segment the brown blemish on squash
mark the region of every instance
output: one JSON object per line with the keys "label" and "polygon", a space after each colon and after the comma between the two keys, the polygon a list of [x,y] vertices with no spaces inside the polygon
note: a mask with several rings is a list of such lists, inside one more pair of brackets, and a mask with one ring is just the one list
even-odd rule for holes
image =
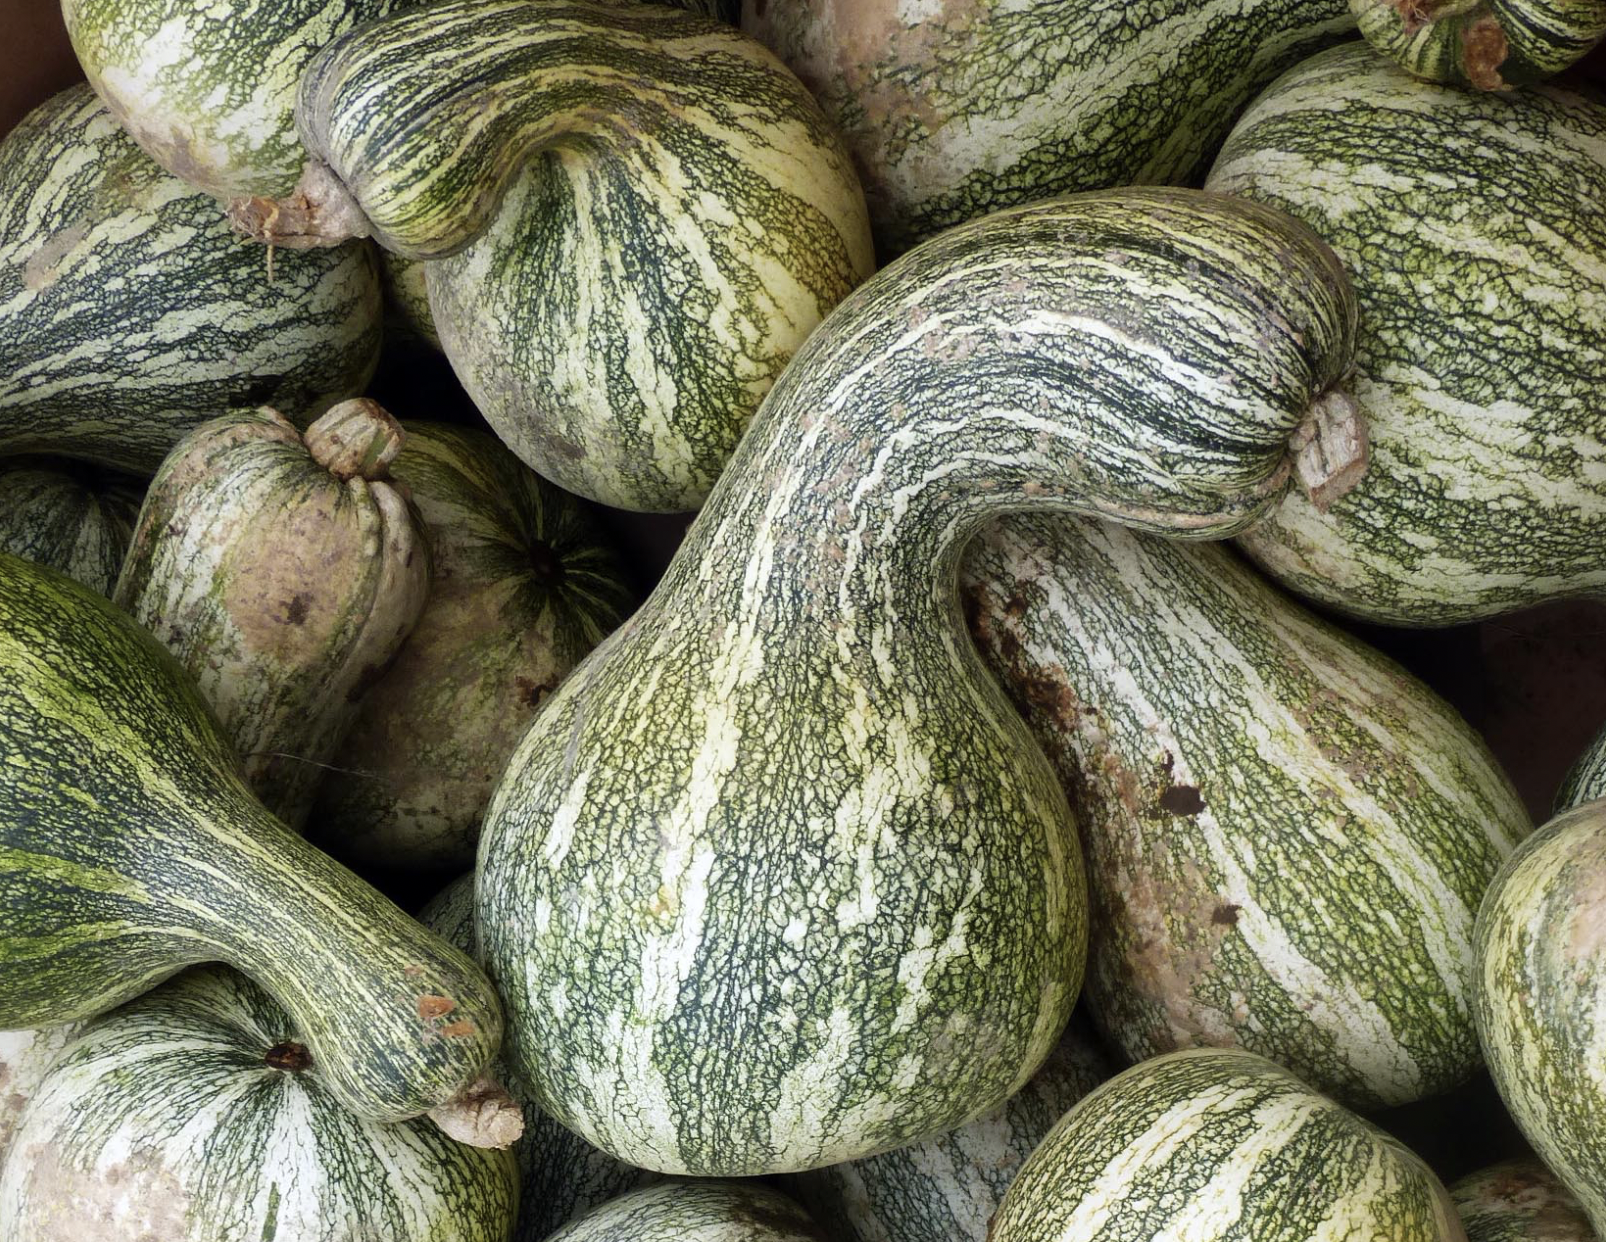
{"label": "brown blemish on squash", "polygon": [[478,1030],[477,1026],[473,1021],[464,1019],[452,1023],[440,1029],[440,1035],[450,1038],[465,1038],[474,1036]]}
{"label": "brown blemish on squash", "polygon": [[1187,785],[1171,785],[1164,789],[1159,796],[1157,804],[1162,811],[1173,815],[1194,816],[1202,812],[1206,805],[1198,787]]}
{"label": "brown blemish on squash", "polygon": [[431,994],[418,997],[417,1010],[420,1020],[429,1021],[448,1015],[456,1009],[456,1003],[452,998]]}
{"label": "brown blemish on squash", "polygon": [[1222,926],[1236,926],[1238,922],[1238,914],[1242,907],[1238,905],[1229,903],[1223,903],[1216,908],[1211,917],[1211,923]]}
{"label": "brown blemish on squash", "polygon": [[1510,89],[1499,72],[1509,53],[1509,46],[1506,34],[1498,19],[1491,14],[1480,18],[1465,28],[1461,34],[1463,66],[1469,82],[1478,89],[1492,91]]}
{"label": "brown blemish on squash", "polygon": [[270,1048],[264,1055],[264,1062],[268,1067],[285,1072],[298,1073],[303,1072],[311,1067],[313,1060],[309,1051],[304,1045],[294,1041],[283,1041]]}
{"label": "brown blemish on squash", "polygon": [[59,277],[62,260],[85,239],[88,233],[88,225],[81,224],[53,233],[22,265],[21,276],[24,287],[33,292],[39,292],[53,285]]}
{"label": "brown blemish on squash", "polygon": [[[63,1144],[32,1144],[23,1155],[26,1170],[23,1202],[34,1207],[23,1220],[11,1222],[32,1242],[166,1242],[191,1236],[188,1226],[189,1200],[180,1177],[152,1151],[135,1147],[128,1157],[101,1170],[81,1170],[62,1158]],[[17,1212],[19,1205],[6,1204],[8,1212]]]}
{"label": "brown blemish on squash", "polygon": [[304,624],[308,614],[308,606],[306,597],[298,592],[290,598],[286,606],[285,613],[285,619],[288,624],[299,625]]}

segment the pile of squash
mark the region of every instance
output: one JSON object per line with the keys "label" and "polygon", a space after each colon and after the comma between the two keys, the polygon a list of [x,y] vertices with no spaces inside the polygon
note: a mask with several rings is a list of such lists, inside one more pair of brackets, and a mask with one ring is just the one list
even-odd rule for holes
{"label": "pile of squash", "polygon": [[[1541,829],[1492,751],[1452,704],[1375,643],[1606,589],[1606,101],[1583,58],[1606,36],[1606,0],[745,0],[239,0],[62,0],[84,82],[39,105],[0,144],[0,1242],[1231,1242],[1602,1242],[1606,1237],[1606,733],[1575,765]],[[1458,1168],[1396,1136],[1412,1112],[1467,1131]],[[654,565],[642,532],[679,544]]]}

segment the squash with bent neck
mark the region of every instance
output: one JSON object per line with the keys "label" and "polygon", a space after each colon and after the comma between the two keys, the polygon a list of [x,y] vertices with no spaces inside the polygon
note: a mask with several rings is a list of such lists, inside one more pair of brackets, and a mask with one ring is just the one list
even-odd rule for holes
{"label": "squash with bent neck", "polygon": [[1086,939],[1086,892],[1074,821],[1050,766],[965,637],[955,586],[959,551],[982,522],[1010,509],[1062,509],[1195,538],[1225,537],[1256,520],[1298,474],[1320,495],[1358,472],[1357,431],[1335,386],[1348,366],[1356,316],[1342,269],[1320,240],[1282,215],[1239,200],[1182,190],[1119,190],[1014,209],[951,231],[886,268],[834,311],[784,373],[651,599],[556,690],[522,742],[492,800],[480,848],[476,903],[484,957],[508,1008],[511,1067],[563,1123],[624,1161],[659,1170],[717,1177],[795,1171],[854,1158],[956,1127],[1019,1089],[1055,1044],[1080,987]]}

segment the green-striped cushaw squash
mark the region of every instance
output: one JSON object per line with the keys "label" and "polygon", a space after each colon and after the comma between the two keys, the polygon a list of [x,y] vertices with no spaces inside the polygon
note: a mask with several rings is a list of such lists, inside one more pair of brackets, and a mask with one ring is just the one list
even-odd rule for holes
{"label": "green-striped cushaw squash", "polygon": [[1283,76],[1258,99],[1231,134],[1208,178],[1207,187],[1260,200],[1298,216],[1333,246],[1349,271],[1361,307],[1354,392],[1370,424],[1372,463],[1365,480],[1325,513],[1293,496],[1241,543],[1280,582],[1334,609],[1389,625],[1448,625],[1501,614],[1558,596],[1597,593],[1606,579],[1606,373],[1606,100],[1548,85],[1495,94],[1418,82],[1360,42],[1320,54]]}
{"label": "green-striped cushaw squash", "polygon": [[1597,1234],[1606,1233],[1606,1066],[1600,1050],[1606,1042],[1606,799],[1595,799],[1562,812],[1536,831],[1510,858],[1489,889],[1477,920],[1478,979],[1475,1004],[1479,1035],[1497,1089],[1534,1151],[1581,1203]]}
{"label": "green-striped cushaw squash", "polygon": [[573,666],[627,615],[633,602],[620,555],[593,516],[573,497],[536,475],[493,436],[474,429],[411,420],[403,424],[407,438],[389,473],[407,491],[430,537],[432,567],[429,594],[417,623],[383,674],[365,694],[318,790],[310,831],[313,842],[356,868],[455,873],[473,867],[481,820],[497,780],[538,707]]}
{"label": "green-striped cushaw squash", "polygon": [[1577,758],[1564,779],[1555,799],[1554,809],[1557,813],[1606,795],[1606,727],[1595,736],[1585,751]]}
{"label": "green-striped cushaw squash", "polygon": [[319,1061],[308,1052],[296,1023],[262,989],[228,968],[211,966],[185,972],[156,990],[90,1023],[56,1060],[25,1110],[11,1149],[0,1161],[0,1242],[351,1242],[380,1238],[400,1242],[511,1242],[518,1187],[512,1153],[456,1143],[424,1119],[384,1125],[354,1117],[328,1088]]}
{"label": "green-striped cushaw squash", "polygon": [[20,457],[0,460],[0,551],[55,568],[103,594],[110,594],[125,556],[145,489],[131,476],[62,458]]}
{"label": "green-striped cushaw squash", "polygon": [[0,937],[0,1029],[43,1026],[96,1015],[143,992],[187,965],[219,960],[254,978],[284,1005],[319,1065],[327,1088],[352,1112],[375,1121],[402,1120],[448,1104],[477,1082],[499,1046],[503,1019],[493,988],[474,963],[274,819],[242,782],[234,755],[195,686],[163,645],[109,601],[56,572],[0,553],[0,907],[8,912]]}
{"label": "green-striped cushaw squash", "polygon": [[802,84],[761,45],[724,23],[657,5],[548,0],[448,0],[365,27],[325,48],[308,70],[297,109],[303,138],[316,157],[294,201],[245,200],[231,209],[242,228],[268,241],[301,242],[285,232],[301,226],[336,237],[369,230],[389,251],[424,260],[430,312],[448,360],[494,430],[531,466],[569,491],[625,509],[690,510],[700,505],[764,393],[820,318],[873,269],[863,195],[840,140]]}
{"label": "green-striped cushaw squash", "polygon": [[953,1131],[878,1155],[795,1176],[792,1183],[798,1197],[834,1242],[987,1242],[990,1221],[1018,1170],[1069,1107],[1113,1074],[1113,1069],[1086,1020],[1074,1013],[1062,1039],[1028,1084],[997,1109]]}
{"label": "green-striped cushaw squash", "polygon": [[405,438],[399,423],[373,400],[358,398],[336,404],[303,433],[271,407],[233,412],[203,424],[180,440],[151,483],[112,599],[169,647],[205,697],[241,760],[243,777],[263,804],[290,828],[302,831],[320,780],[357,715],[365,690],[395,657],[424,609],[430,582],[430,546],[423,522],[389,469]]}
{"label": "green-striped cushaw squash", "polygon": [[1555,75],[1585,55],[1606,36],[1606,0],[1349,0],[1360,30],[1371,45],[1417,77],[1487,90],[1499,90],[1530,84]]}
{"label": "green-striped cushaw squash", "polygon": [[671,1182],[631,1192],[598,1208],[552,1234],[547,1242],[832,1242],[798,1204],[771,1188],[750,1183],[707,1181]]}
{"label": "green-striped cushaw squash", "polygon": [[1258,205],[1195,191],[1137,189],[1086,195],[996,214],[913,250],[849,296],[784,372],[650,599],[574,670],[537,715],[494,795],[481,839],[475,900],[486,963],[509,1009],[509,1064],[549,1112],[595,1144],[634,1165],[710,1177],[798,1171],[884,1151],[965,1124],[1022,1087],[1055,1044],[1080,986],[1086,929],[1084,881],[1073,819],[1050,766],[965,639],[955,579],[961,545],[987,517],[1016,508],[1062,508],[1194,537],[1225,537],[1257,519],[1289,485],[1305,453],[1293,444],[1333,414],[1332,387],[1347,368],[1353,308],[1341,268],[1310,233]]}
{"label": "green-striped cushaw squash", "polygon": [[1077,518],[1031,515],[1006,519],[983,532],[967,552],[961,580],[971,629],[986,660],[1053,761],[1078,818],[1089,874],[1092,928],[1085,996],[1096,1022],[1129,1063],[1186,1046],[1240,1046],[1283,1064],[1316,1089],[1362,1110],[1402,1104],[1449,1090],[1482,1064],[1471,1009],[1474,922],[1485,888],[1532,823],[1517,793],[1481,739],[1450,705],[1404,668],[1294,603],[1221,546],[1184,545]]}
{"label": "green-striped cushaw squash", "polygon": [[1252,1053],[1222,1049],[1188,1049],[1148,1060],[1111,1079],[1065,1115],[1022,1168],[995,1217],[990,1242],[1132,1242],[1171,1238],[1181,1242],[1310,1242],[1328,1238],[1357,1242],[1467,1242],[1447,1191],[1424,1162],[1392,1137],[1315,1091],[1288,1071]]}
{"label": "green-striped cushaw squash", "polygon": [[[499,1061],[492,1070],[521,1108],[525,1130],[513,1149],[519,1168],[520,1200],[514,1242],[544,1242],[556,1229],[611,1200],[660,1179],[657,1175],[624,1163],[594,1147],[542,1111],[516,1078],[505,1074]],[[444,888],[418,914],[420,922],[466,953],[475,954],[473,876],[470,872]]]}
{"label": "green-striped cushaw squash", "polygon": [[1540,1161],[1526,1157],[1472,1172],[1447,1187],[1466,1228],[1468,1242],[1597,1242],[1597,1236],[1577,1200]]}
{"label": "green-striped cushaw squash", "polygon": [[32,112],[0,145],[0,454],[31,452],[86,458],[149,476],[184,431],[232,407],[271,404],[309,420],[333,401],[360,391],[377,361],[380,339],[380,296],[374,251],[363,242],[316,253],[267,256],[233,235],[214,200],[168,175],[139,150],[85,85],[61,93]]}
{"label": "green-striped cushaw squash", "polygon": [[944,228],[1006,206],[1065,193],[1132,184],[1195,184],[1238,112],[1283,69],[1355,31],[1345,0],[1033,0],[926,0],[919,4],[866,3],[862,0],[744,0],[741,26],[774,50],[809,86],[847,142],[865,188],[878,250],[883,262]]}

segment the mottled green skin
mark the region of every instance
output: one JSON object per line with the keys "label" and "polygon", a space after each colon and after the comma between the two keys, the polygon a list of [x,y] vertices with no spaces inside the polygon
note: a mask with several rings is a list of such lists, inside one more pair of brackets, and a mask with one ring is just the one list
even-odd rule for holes
{"label": "mottled green skin", "polygon": [[39,452],[91,459],[149,476],[185,430],[232,407],[272,403],[304,425],[326,404],[362,389],[378,359],[380,303],[372,248],[359,243],[327,251],[274,255],[271,280],[262,250],[241,244],[224,223],[216,203],[163,172],[135,147],[87,87],[66,90],[30,114],[0,145],[0,453]]}
{"label": "mottled green skin", "polygon": [[453,0],[366,28],[326,49],[308,72],[299,112],[306,141],[337,173],[388,250],[432,260],[425,271],[431,317],[452,367],[494,429],[525,462],[569,491],[618,507],[651,511],[690,510],[700,505],[765,392],[818,321],[874,266],[863,197],[840,141],[804,87],[765,48],[726,25],[657,5],[604,5],[546,0]]}
{"label": "mottled green skin", "polygon": [[111,592],[126,552],[144,490],[129,476],[58,459],[25,457],[0,460],[0,551],[50,566],[105,595]]}
{"label": "mottled green skin", "polygon": [[1600,1053],[1606,1034],[1606,876],[1606,801],[1596,799],[1562,813],[1535,832],[1511,857],[1490,888],[1477,918],[1478,985],[1475,1010],[1479,1034],[1496,1087],[1534,1151],[1578,1199],[1598,1235],[1606,1232],[1606,1064]]}
{"label": "mottled green skin", "polygon": [[1341,271],[1310,234],[1248,203],[1188,191],[1121,190],[1007,212],[953,231],[872,277],[812,336],[778,383],[651,598],[555,691],[515,754],[486,815],[476,893],[485,958],[510,1010],[510,1064],[560,1120],[620,1159],[662,1171],[722,1176],[795,1171],[871,1154],[962,1125],[1020,1089],[1053,1046],[1081,983],[1085,891],[1073,822],[1050,766],[964,637],[955,582],[960,547],[984,519],[1015,508],[1071,509],[1194,537],[1226,536],[1256,519],[1289,483],[1289,440],[1313,399],[1347,368],[1351,308]]}
{"label": "mottled green skin", "polygon": [[1372,46],[1418,78],[1491,90],[1531,84],[1559,73],[1587,53],[1606,36],[1606,3],[1601,0],[1349,0],[1360,30]]}
{"label": "mottled green skin", "polygon": [[944,228],[1003,207],[1062,194],[1123,184],[1193,184],[1239,112],[1278,72],[1354,31],[1344,0],[1033,0],[941,0],[866,3],[862,0],[745,0],[741,27],[771,47],[806,82],[846,140],[866,190],[879,253],[883,262]]}
{"label": "mottled green skin", "polygon": [[1606,796],[1606,729],[1602,729],[1592,741],[1584,753],[1580,755],[1566,776],[1557,794],[1553,810],[1558,813],[1600,797]]}
{"label": "mottled green skin", "polygon": [[[477,1078],[498,1048],[502,1017],[491,985],[472,962],[272,818],[241,782],[234,757],[195,687],[159,642],[106,600],[55,572],[0,553],[0,905],[9,915],[0,936],[0,1028],[39,1026],[95,1015],[142,992],[186,965],[213,960],[231,964],[264,985],[286,1008],[323,1070],[326,1085],[349,1110],[372,1120],[404,1120],[451,1098]],[[450,1013],[426,997],[452,1000]]]}
{"label": "mottled green skin", "polygon": [[1372,461],[1365,480],[1324,514],[1293,496],[1242,544],[1263,567],[1292,589],[1354,616],[1397,625],[1448,625],[1493,616],[1559,596],[1595,593],[1606,581],[1606,373],[1606,101],[1548,86],[1500,93],[1473,92],[1419,82],[1359,43],[1322,53],[1281,78],[1244,114],[1209,175],[1207,187],[1264,201],[1300,217],[1335,248],[1350,273],[1362,311],[1353,390],[1371,426]]}
{"label": "mottled green skin", "polygon": [[428,598],[416,625],[380,679],[368,690],[318,792],[310,839],[353,866],[441,873],[471,869],[486,805],[506,763],[543,700],[576,663],[627,615],[633,601],[614,545],[578,501],[538,477],[488,433],[440,424],[404,423],[407,439],[390,472],[407,491],[430,534],[433,567]]}
{"label": "mottled green skin", "polygon": [[[517,1079],[507,1074],[500,1060],[493,1066],[492,1077],[502,1083],[521,1109],[524,1119],[524,1133],[512,1149],[518,1164],[521,1190],[514,1242],[544,1242],[556,1229],[613,1199],[659,1179],[657,1175],[618,1161],[591,1145],[542,1111]],[[420,911],[419,920],[442,938],[471,955],[475,953],[473,877],[472,872],[449,885]]]}
{"label": "mottled green skin", "polygon": [[1358,1242],[1466,1242],[1447,1192],[1422,1161],[1392,1138],[1261,1057],[1237,1050],[1193,1049],[1151,1059],[1116,1077],[1074,1107],[1026,1162],[995,1218],[991,1242],[1143,1242],[1164,1237],[1200,1242],[1305,1242],[1319,1237]]}
{"label": "mottled green skin", "polygon": [[635,1191],[605,1205],[551,1235],[549,1242],[829,1242],[797,1203],[772,1189],[752,1184],[706,1182],[674,1182]]}
{"label": "mottled green skin", "polygon": [[1031,1081],[996,1110],[949,1133],[878,1155],[799,1175],[792,1182],[798,1196],[834,1242],[986,1242],[990,1221],[1019,1169],[1062,1114],[1112,1074],[1113,1069],[1087,1023],[1074,1016],[1064,1036]]}
{"label": "mottled green skin", "polygon": [[1597,1242],[1597,1238],[1575,1197],[1536,1159],[1521,1159],[1479,1170],[1450,1185],[1448,1189],[1465,1226],[1468,1242]]}
{"label": "mottled green skin", "polygon": [[1095,1020],[1130,1063],[1184,1046],[1244,1047],[1286,1066],[1315,1088],[1356,1108],[1376,1109],[1442,1093],[1468,1078],[1482,1063],[1471,1013],[1473,924],[1484,889],[1531,824],[1520,798],[1482,740],[1451,706],[1399,665],[1297,605],[1221,547],[1182,545],[1079,519],[1032,515],[1007,519],[984,532],[968,549],[962,581],[972,633],[987,661],[1053,760],[1079,819],[1089,872],[1092,928],[1086,994]]}
{"label": "mottled green skin", "polygon": [[170,1242],[360,1242],[380,1238],[411,1242],[511,1242],[518,1182],[511,1152],[466,1146],[448,1138],[427,1120],[381,1125],[352,1116],[328,1087],[316,1058],[304,1069],[275,1068],[266,1061],[272,1051],[302,1041],[295,1022],[266,993],[233,970],[197,968],[89,1025],[55,1062],[24,1114],[13,1148],[0,1167],[0,1238],[7,1242],[124,1242],[147,1238]]}

